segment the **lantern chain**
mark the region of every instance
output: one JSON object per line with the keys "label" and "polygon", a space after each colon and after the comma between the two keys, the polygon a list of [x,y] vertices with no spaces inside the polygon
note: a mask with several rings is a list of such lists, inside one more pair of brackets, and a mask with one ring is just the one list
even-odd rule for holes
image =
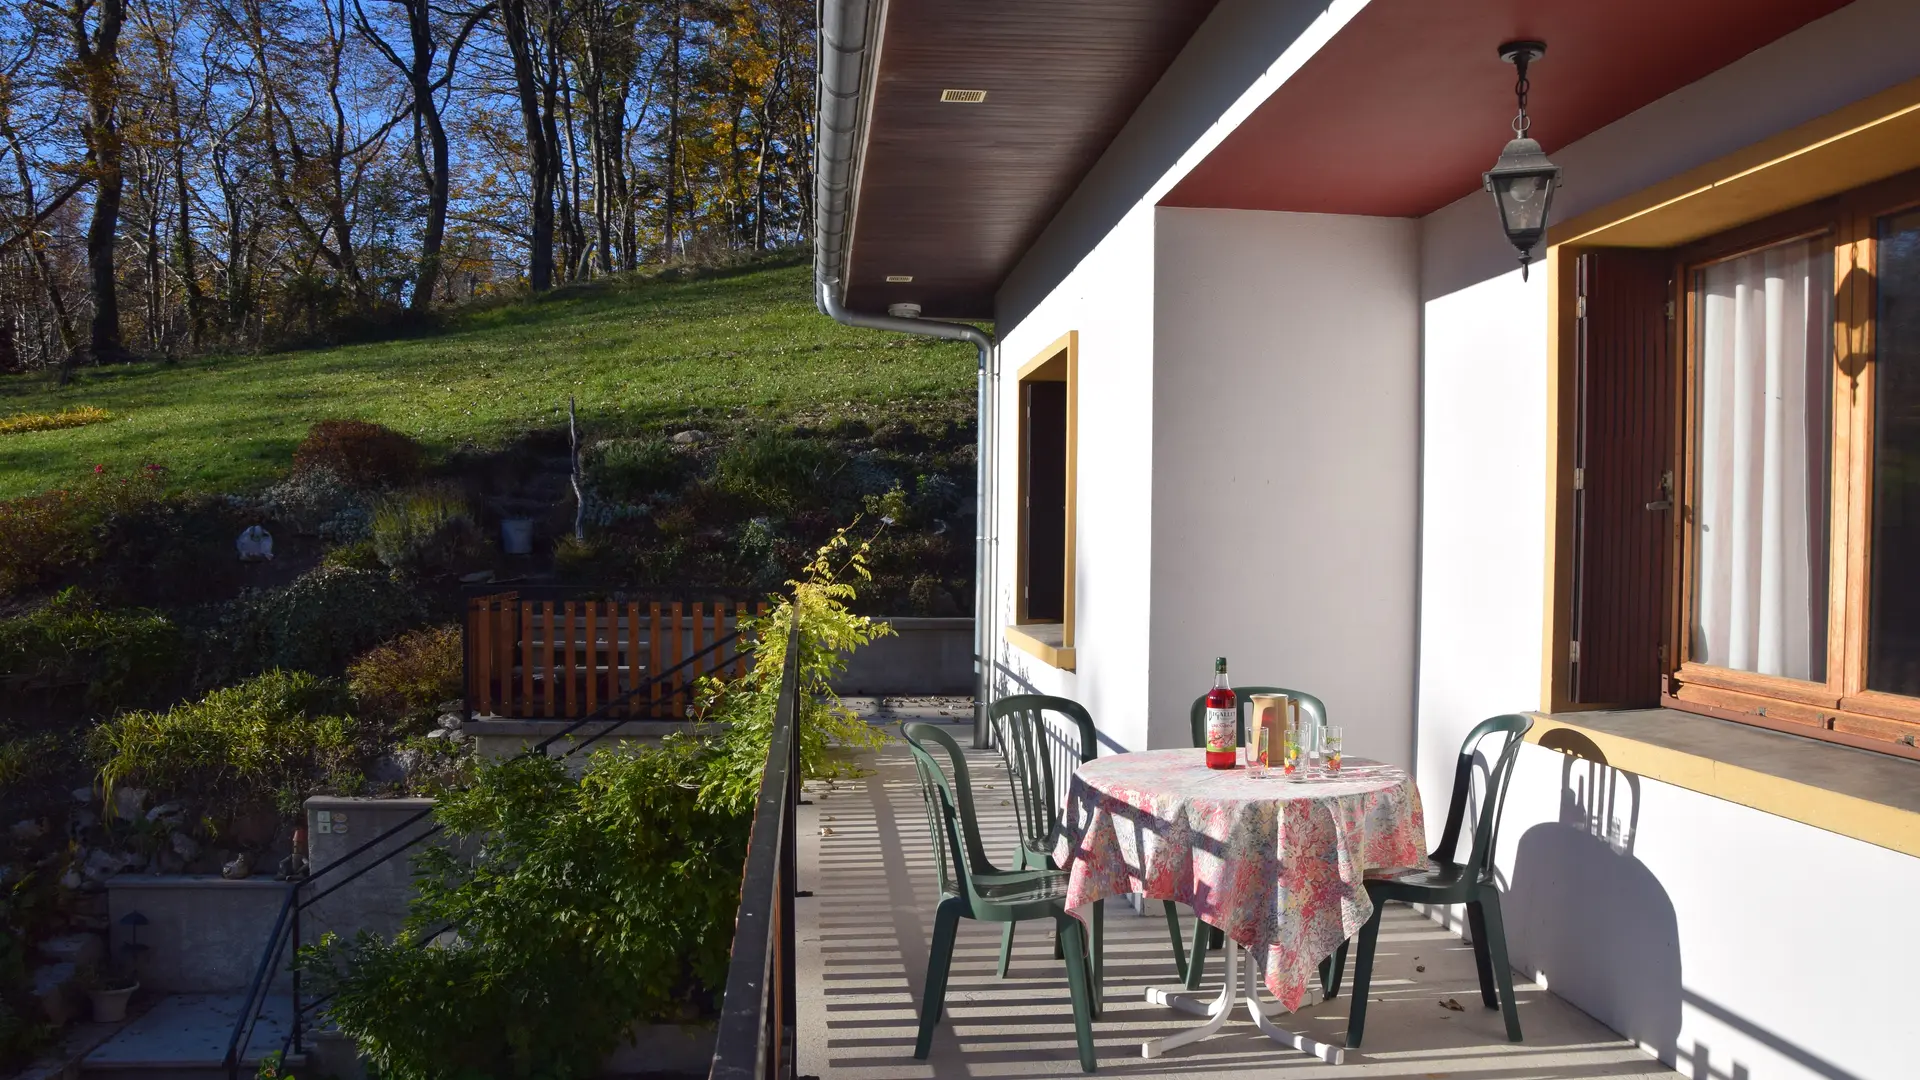
{"label": "lantern chain", "polygon": [[1529,58],[1525,52],[1521,52],[1513,58],[1517,69],[1517,80],[1515,86],[1518,110],[1512,124],[1516,138],[1525,138],[1530,128],[1530,118],[1527,112],[1527,106],[1530,83],[1527,73]]}

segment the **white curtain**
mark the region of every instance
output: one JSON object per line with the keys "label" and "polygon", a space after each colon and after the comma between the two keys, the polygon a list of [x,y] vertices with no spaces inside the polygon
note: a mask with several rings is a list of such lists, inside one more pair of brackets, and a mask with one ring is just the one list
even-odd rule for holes
{"label": "white curtain", "polygon": [[1832,282],[1831,242],[1818,238],[1778,244],[1698,271],[1698,414],[1697,569],[1693,660],[1726,668],[1824,682],[1828,599],[1829,376]]}

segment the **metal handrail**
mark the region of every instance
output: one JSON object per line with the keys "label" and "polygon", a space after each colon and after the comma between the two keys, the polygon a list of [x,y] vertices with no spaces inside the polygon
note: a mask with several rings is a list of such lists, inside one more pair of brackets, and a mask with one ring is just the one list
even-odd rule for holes
{"label": "metal handrail", "polygon": [[[300,913],[367,872],[408,851],[445,828],[438,823],[366,863],[319,893],[301,898],[301,891],[432,814],[433,807],[426,807],[316,870],[311,870],[290,881],[286,899],[262,955],[247,998],[231,1032],[223,1066],[230,1080],[238,1080],[244,1052],[264,1008],[273,963],[290,939],[298,949]],[[531,747],[523,749],[522,755],[545,754],[550,745],[591,723],[606,722],[608,726],[561,754],[563,758],[580,752],[633,719],[608,715],[631,699],[649,691],[694,662],[742,637],[738,628],[599,706],[592,712]],[[301,1048],[303,1012],[295,969],[290,1030],[281,1050],[283,1055]],[[794,652],[790,641],[786,671],[783,675],[783,696],[788,678],[796,673]]]}
{"label": "metal handrail", "polygon": [[728,976],[719,1022],[710,1080],[792,1080],[795,1076],[796,991],[794,903],[797,892],[796,826],[801,786],[799,672],[799,631],[796,619],[790,631],[767,757],[752,823]]}

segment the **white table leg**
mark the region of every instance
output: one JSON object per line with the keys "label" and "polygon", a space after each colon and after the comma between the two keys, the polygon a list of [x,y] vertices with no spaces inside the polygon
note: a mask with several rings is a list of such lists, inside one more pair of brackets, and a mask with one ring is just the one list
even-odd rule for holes
{"label": "white table leg", "polygon": [[1255,971],[1256,965],[1249,960],[1245,971],[1247,1012],[1259,1030],[1273,1040],[1334,1065],[1344,1064],[1344,1047],[1330,1045],[1279,1027],[1270,1019],[1270,1015],[1281,1011],[1278,1005],[1268,1007],[1260,998],[1260,984]]}
{"label": "white table leg", "polygon": [[1146,998],[1150,1003],[1195,1013],[1204,1013],[1210,1019],[1196,1027],[1162,1039],[1145,1041],[1142,1045],[1143,1058],[1153,1059],[1170,1050],[1193,1043],[1214,1034],[1224,1025],[1238,999],[1239,980],[1236,968],[1239,950],[1233,938],[1227,937],[1224,951],[1225,978],[1222,989],[1214,1000],[1207,1002],[1192,994],[1155,988],[1146,989]]}

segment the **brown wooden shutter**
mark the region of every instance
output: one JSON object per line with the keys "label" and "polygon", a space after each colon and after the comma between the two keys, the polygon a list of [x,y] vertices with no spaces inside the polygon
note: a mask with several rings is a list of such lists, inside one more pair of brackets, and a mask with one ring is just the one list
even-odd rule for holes
{"label": "brown wooden shutter", "polygon": [[1580,310],[1576,381],[1578,397],[1575,461],[1574,646],[1570,651],[1575,702],[1635,707],[1658,704],[1661,687],[1669,551],[1673,520],[1673,427],[1676,395],[1671,344],[1671,257],[1661,252],[1602,249],[1579,256],[1577,268]]}

